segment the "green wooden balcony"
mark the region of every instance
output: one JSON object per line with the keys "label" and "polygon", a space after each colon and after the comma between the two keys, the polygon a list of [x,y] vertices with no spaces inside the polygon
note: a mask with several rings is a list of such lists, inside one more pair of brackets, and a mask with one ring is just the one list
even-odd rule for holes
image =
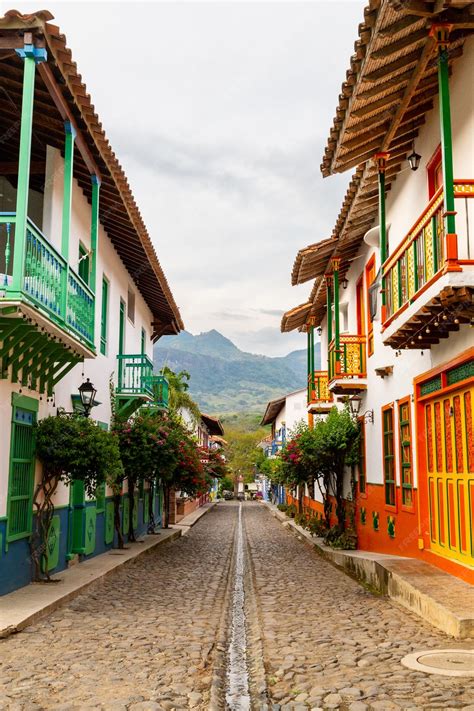
{"label": "green wooden balcony", "polygon": [[[94,340],[94,323],[95,297],[93,292],[30,219],[27,220],[23,243],[18,243],[15,213],[0,213],[0,377],[42,393],[52,394],[55,386],[76,364],[95,355]],[[15,260],[15,247],[21,247],[22,260]]]}
{"label": "green wooden balcony", "polygon": [[118,354],[117,358],[118,374],[116,391],[117,409],[118,414],[123,417],[128,417],[139,407],[145,403],[152,403],[154,399],[153,376],[153,361],[145,354]]}
{"label": "green wooden balcony", "polygon": [[94,318],[95,298],[94,294],[87,285],[71,267],[31,220],[27,222],[25,242],[25,256],[19,280],[15,283],[13,276],[13,265],[16,217],[14,213],[1,213],[0,218],[0,244],[3,244],[3,257],[0,278],[0,309],[3,302],[22,302],[31,306],[49,321],[58,326],[69,335],[87,347],[90,351],[94,351]]}
{"label": "green wooden balcony", "polygon": [[168,409],[169,403],[169,385],[167,379],[162,375],[152,375],[153,401],[153,406],[159,409]]}

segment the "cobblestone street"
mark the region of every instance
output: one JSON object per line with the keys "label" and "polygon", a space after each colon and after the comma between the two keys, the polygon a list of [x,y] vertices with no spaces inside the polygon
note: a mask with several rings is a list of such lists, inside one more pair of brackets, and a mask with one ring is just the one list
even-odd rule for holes
{"label": "cobblestone street", "polygon": [[[36,709],[101,709],[137,711],[208,708],[216,654],[222,652],[222,644],[216,644],[224,606],[231,604],[228,583],[238,509],[237,503],[225,503],[210,511],[186,536],[138,559],[45,619],[0,643],[0,709],[24,711]],[[408,652],[433,647],[467,647],[467,643],[454,642],[387,600],[373,595],[325,561],[284,529],[263,505],[243,504],[244,533],[251,556],[252,585],[246,590],[246,596],[256,594],[254,619],[249,619],[249,625],[260,625],[270,709],[338,709],[354,711],[404,709],[474,709],[474,691],[471,681],[409,671],[399,661]],[[251,648],[248,655],[250,670],[253,664]]]}

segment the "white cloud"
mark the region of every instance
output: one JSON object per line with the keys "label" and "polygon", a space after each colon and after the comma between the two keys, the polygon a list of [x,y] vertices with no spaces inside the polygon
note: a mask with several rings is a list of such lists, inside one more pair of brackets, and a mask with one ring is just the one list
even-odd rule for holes
{"label": "white cloud", "polygon": [[[188,330],[194,333],[217,328],[241,347],[271,354],[283,353],[305,345],[301,334],[277,334],[281,312],[305,301],[312,284],[291,288],[290,273],[297,249],[330,235],[350,176],[337,176],[322,181],[319,165],[365,2],[324,2],[257,3],[143,2],[48,3],[56,22],[64,33],[113,147],[126,172]],[[31,2],[16,3],[23,12],[31,12]]]}

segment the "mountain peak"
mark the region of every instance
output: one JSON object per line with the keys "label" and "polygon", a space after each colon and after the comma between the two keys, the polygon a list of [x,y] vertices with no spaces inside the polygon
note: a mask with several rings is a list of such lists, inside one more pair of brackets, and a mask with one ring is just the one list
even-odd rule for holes
{"label": "mountain peak", "polygon": [[[307,381],[306,368],[306,350],[295,351],[284,357],[270,357],[243,352],[237,348],[235,344],[215,329],[195,335],[183,331],[179,336],[165,336],[154,346],[154,357],[155,367],[158,371],[165,363],[175,371],[186,370],[191,374],[190,393],[205,411],[219,413],[241,411],[262,411],[268,401],[305,386]],[[319,350],[316,354],[316,367],[319,367]]]}

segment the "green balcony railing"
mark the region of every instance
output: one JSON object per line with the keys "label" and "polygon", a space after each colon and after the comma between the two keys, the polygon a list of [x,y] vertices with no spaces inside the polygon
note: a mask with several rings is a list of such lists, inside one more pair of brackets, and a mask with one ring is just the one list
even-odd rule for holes
{"label": "green balcony railing", "polygon": [[[29,218],[26,229],[24,261],[20,279],[21,296],[65,330],[81,340],[90,348],[94,349],[94,312],[95,298],[93,293],[77,274],[68,266],[66,261]],[[1,213],[0,218],[0,238],[3,248],[0,260],[0,283],[1,295],[6,301],[13,293],[12,283],[16,217],[14,213]]]}
{"label": "green balcony railing", "polygon": [[152,375],[152,385],[154,396],[153,405],[159,408],[163,409],[167,409],[169,404],[169,385],[167,379],[162,375]]}
{"label": "green balcony railing", "polygon": [[140,397],[148,396],[152,399],[154,395],[153,384],[153,363],[147,355],[143,354],[129,355],[131,354],[117,354],[118,368],[118,383],[116,391],[117,395],[122,395]]}

